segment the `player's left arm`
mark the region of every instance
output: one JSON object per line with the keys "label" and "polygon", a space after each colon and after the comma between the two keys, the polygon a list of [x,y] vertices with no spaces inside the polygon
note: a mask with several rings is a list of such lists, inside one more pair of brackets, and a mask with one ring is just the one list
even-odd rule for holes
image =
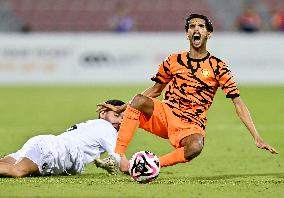
{"label": "player's left arm", "polygon": [[234,104],[236,111],[237,114],[241,120],[245,125],[254,139],[255,143],[258,148],[264,149],[269,151],[273,154],[278,154],[278,151],[264,141],[259,134],[256,129],[252,119],[250,115],[250,113],[247,107],[240,97],[236,97],[232,99],[232,100]]}

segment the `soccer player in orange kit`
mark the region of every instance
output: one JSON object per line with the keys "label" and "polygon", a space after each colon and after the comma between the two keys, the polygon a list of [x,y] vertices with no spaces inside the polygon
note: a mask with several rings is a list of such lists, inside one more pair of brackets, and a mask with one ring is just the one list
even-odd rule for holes
{"label": "soccer player in orange kit", "polygon": [[[150,79],[156,83],[141,94],[136,95],[129,103],[126,109],[119,132],[115,150],[116,154],[109,158],[116,162],[115,164],[120,165],[121,170],[126,170],[127,165],[127,161],[121,159],[125,152],[132,138],[137,126],[158,136],[169,140],[171,144],[175,147],[175,150],[159,158],[161,167],[171,166],[180,163],[188,162],[200,154],[203,148],[204,144],[206,121],[206,113],[212,103],[218,87],[222,89],[227,98],[231,99],[235,107],[237,115],[245,125],[252,136],[257,147],[263,149],[267,150],[273,154],[279,153],[275,149],[264,141],[258,133],[255,127],[247,107],[241,99],[240,94],[229,68],[223,61],[212,55],[207,50],[207,41],[212,36],[213,26],[211,22],[206,16],[197,14],[191,14],[185,21],[186,36],[190,46],[190,51],[173,54],[168,57],[160,65],[157,74]],[[161,93],[165,89],[164,99],[161,101],[156,99]]]}

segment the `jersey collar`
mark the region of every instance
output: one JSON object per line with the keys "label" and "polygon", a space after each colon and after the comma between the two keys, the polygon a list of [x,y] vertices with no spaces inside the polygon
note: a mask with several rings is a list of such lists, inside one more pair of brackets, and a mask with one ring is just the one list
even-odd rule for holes
{"label": "jersey collar", "polygon": [[200,62],[201,61],[205,61],[210,55],[210,54],[207,50],[207,55],[204,57],[200,59],[196,59],[192,58],[189,56],[189,51],[187,55],[189,61]]}

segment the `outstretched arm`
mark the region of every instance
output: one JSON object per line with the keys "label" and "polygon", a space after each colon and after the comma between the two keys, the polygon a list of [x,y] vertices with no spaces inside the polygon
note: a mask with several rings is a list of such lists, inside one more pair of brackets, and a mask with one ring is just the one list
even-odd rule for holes
{"label": "outstretched arm", "polygon": [[124,173],[127,174],[128,174],[128,164],[129,162],[125,155],[121,156],[121,158],[120,162],[117,162],[114,157],[114,156],[111,155],[103,159],[101,159],[99,158],[94,160],[93,162],[96,166],[97,168],[101,168],[105,170],[110,174],[113,175],[117,175],[119,171],[119,170]]}
{"label": "outstretched arm", "polygon": [[278,151],[264,141],[258,133],[253,122],[251,117],[249,111],[244,103],[241,99],[240,97],[237,97],[233,99],[232,100],[235,106],[237,115],[238,115],[241,120],[245,125],[254,139],[255,143],[258,148],[264,149],[269,151],[273,154],[278,154]]}
{"label": "outstretched arm", "polygon": [[129,161],[124,154],[123,156],[121,156],[120,166],[119,167],[120,171],[127,174],[128,172],[128,165]]}
{"label": "outstretched arm", "polygon": [[[154,85],[148,88],[141,93],[143,95],[149,97],[155,98],[161,95],[162,92],[166,85],[166,84],[155,83]],[[124,112],[127,106],[130,102],[127,103],[121,106],[114,106],[110,104],[103,103],[99,104],[97,104],[97,110],[95,111],[99,112],[103,110],[110,110],[114,111],[118,113]]]}
{"label": "outstretched arm", "polygon": [[148,88],[141,93],[143,95],[149,97],[155,98],[161,95],[162,92],[166,85],[166,84],[155,83],[154,85]]}

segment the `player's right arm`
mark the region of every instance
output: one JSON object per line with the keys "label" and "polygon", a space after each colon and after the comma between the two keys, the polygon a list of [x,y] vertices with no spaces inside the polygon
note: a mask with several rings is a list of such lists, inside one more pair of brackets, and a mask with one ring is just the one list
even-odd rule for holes
{"label": "player's right arm", "polygon": [[155,98],[161,95],[162,92],[168,83],[172,80],[171,65],[172,61],[175,60],[175,55],[172,55],[168,57],[159,65],[158,73],[157,71],[156,75],[151,78],[151,80],[155,82],[155,84],[142,92],[142,95],[149,97]]}
{"label": "player's right arm", "polygon": [[[162,92],[166,85],[166,84],[155,83],[154,85],[148,88],[141,93],[143,95],[149,97],[155,98],[161,95]],[[97,104],[97,112],[101,110],[102,108],[109,109],[118,113],[120,113],[126,110],[127,106],[130,102],[127,103],[121,106],[115,106],[107,104]]]}
{"label": "player's right arm", "polygon": [[166,85],[167,84],[161,84],[156,82],[154,85],[148,88],[142,92],[142,95],[149,97],[155,98],[161,95],[162,92]]}
{"label": "player's right arm", "polygon": [[121,172],[122,172],[127,174],[128,172],[128,167],[129,161],[125,155],[123,155],[121,156],[120,167],[119,168]]}
{"label": "player's right arm", "polygon": [[[141,94],[145,96],[155,98],[161,95],[162,91],[171,80],[172,79],[171,66],[171,61],[174,60],[174,56],[168,56],[159,66],[159,67],[158,71],[155,76],[154,76],[150,79],[156,83],[152,86],[143,91]],[[127,106],[131,101],[130,102],[122,106],[112,110],[117,112],[121,112],[125,110]]]}

